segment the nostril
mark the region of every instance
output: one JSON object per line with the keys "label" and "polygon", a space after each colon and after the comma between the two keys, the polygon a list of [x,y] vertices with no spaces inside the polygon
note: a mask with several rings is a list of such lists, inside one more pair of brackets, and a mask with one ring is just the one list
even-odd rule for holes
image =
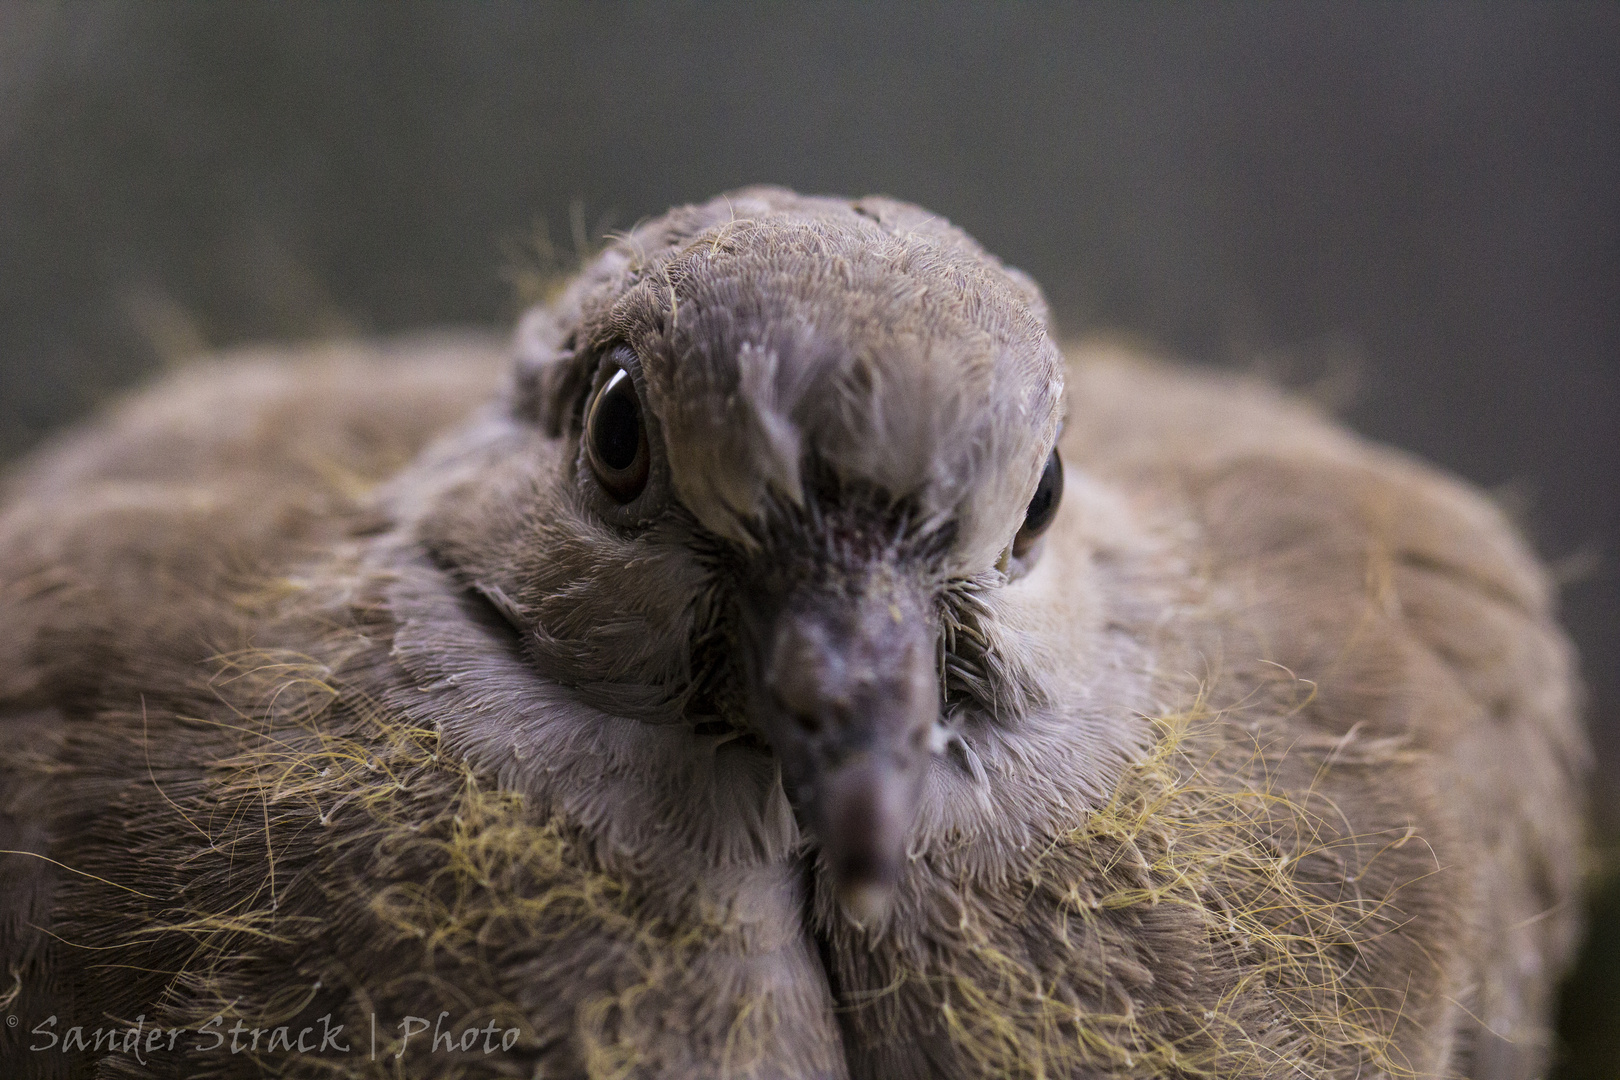
{"label": "nostril", "polygon": [[820,717],[813,712],[797,709],[790,709],[789,714],[800,729],[811,735],[819,734],[824,726]]}

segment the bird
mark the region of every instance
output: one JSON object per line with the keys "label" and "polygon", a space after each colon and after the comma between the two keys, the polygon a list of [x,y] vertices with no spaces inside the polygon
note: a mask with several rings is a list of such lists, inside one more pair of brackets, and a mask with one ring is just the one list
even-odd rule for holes
{"label": "bird", "polygon": [[248,350],[187,367],[46,444],[10,471],[0,511],[0,987],[0,1058],[20,1077],[450,1076],[860,1078],[1539,1077],[1550,1064],[1554,991],[1579,937],[1586,744],[1574,654],[1557,621],[1554,583],[1503,511],[1460,479],[1355,435],[1317,408],[1251,376],[1182,366],[1106,339],[1060,340],[1038,285],[941,217],[886,196],[844,200],[758,186],[672,210],[613,238],[502,342],[445,334]]}

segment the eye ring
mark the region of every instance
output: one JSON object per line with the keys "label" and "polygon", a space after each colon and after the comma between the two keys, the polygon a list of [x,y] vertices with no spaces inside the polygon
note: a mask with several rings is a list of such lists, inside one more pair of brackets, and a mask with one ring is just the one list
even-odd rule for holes
{"label": "eye ring", "polygon": [[623,367],[616,369],[591,400],[584,429],[584,441],[587,461],[598,482],[613,500],[623,505],[631,502],[645,489],[650,473],[650,452],[646,427],[639,396],[627,371]]}
{"label": "eye ring", "polygon": [[1031,549],[1035,542],[1051,525],[1060,503],[1063,489],[1063,467],[1059,453],[1054,446],[1046,462],[1036,489],[1027,508],[1024,522],[1013,540],[1012,553],[1013,557],[1022,557]]}

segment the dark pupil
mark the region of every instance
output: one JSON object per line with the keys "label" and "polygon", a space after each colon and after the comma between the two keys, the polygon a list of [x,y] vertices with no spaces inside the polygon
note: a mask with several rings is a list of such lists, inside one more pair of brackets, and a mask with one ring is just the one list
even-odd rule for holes
{"label": "dark pupil", "polygon": [[593,434],[594,446],[598,460],[609,469],[620,471],[630,468],[636,460],[640,442],[640,427],[639,406],[632,384],[628,378],[619,378],[605,390],[597,406]]}
{"label": "dark pupil", "polygon": [[1062,483],[1062,467],[1055,449],[1047,461],[1035,493],[1027,509],[1024,531],[1028,533],[1037,533],[1047,525],[1055,512]]}

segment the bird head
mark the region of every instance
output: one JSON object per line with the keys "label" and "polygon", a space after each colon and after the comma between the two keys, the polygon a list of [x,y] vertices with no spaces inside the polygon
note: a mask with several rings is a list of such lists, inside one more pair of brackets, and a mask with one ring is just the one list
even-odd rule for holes
{"label": "bird head", "polygon": [[930,770],[966,716],[1002,720],[1032,693],[1014,658],[998,655],[986,597],[1032,569],[1064,487],[1055,445],[1061,420],[1062,368],[1037,287],[939,217],[891,199],[836,200],[759,187],[669,213],[617,239],[554,301],[527,314],[518,333],[518,365],[498,424],[450,451],[425,533],[434,555],[518,631],[526,662],[603,712],[739,745],[774,761],[800,827],[811,837],[847,911],[859,920],[877,915],[900,877]]}

